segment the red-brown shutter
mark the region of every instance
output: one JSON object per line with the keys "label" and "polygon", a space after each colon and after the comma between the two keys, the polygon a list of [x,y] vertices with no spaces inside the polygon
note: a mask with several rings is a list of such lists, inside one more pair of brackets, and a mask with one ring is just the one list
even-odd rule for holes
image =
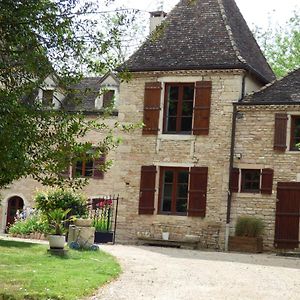
{"label": "red-brown shutter", "polygon": [[155,166],[142,166],[141,169],[140,193],[139,202],[139,214],[153,214],[155,209],[154,206],[155,190],[156,192],[155,185],[156,175],[157,171]]}
{"label": "red-brown shutter", "polygon": [[230,191],[233,192],[238,192],[239,190],[239,169],[237,168],[233,168],[231,169],[230,180]]}
{"label": "red-brown shutter", "polygon": [[104,172],[101,168],[105,163],[105,159],[106,159],[104,155],[94,160],[93,167],[93,178],[98,179],[103,179],[104,177]]}
{"label": "red-brown shutter", "polygon": [[286,145],[287,125],[287,114],[286,114],[279,113],[275,114],[275,121],[274,140],[274,150],[277,150],[283,152],[285,151],[287,147]]}
{"label": "red-brown shutter", "polygon": [[198,81],[200,82],[196,82],[196,86],[195,87],[196,91],[195,96],[194,115],[193,134],[196,135],[207,135],[209,134],[210,112],[211,102],[212,82],[210,81]]}
{"label": "red-brown shutter", "polygon": [[206,167],[192,167],[191,169],[190,176],[189,193],[188,216],[194,216],[205,217],[206,211],[207,186],[208,178],[208,168]]}
{"label": "red-brown shutter", "polygon": [[157,135],[159,130],[159,117],[161,108],[160,107],[161,95],[161,91],[162,87],[160,82],[147,82],[149,83],[145,83],[144,106],[144,115],[143,122],[145,125],[143,128],[143,134],[146,135]]}
{"label": "red-brown shutter", "polygon": [[273,176],[274,172],[273,169],[263,169],[262,172],[262,176],[261,193],[264,194],[272,194],[273,182]]}

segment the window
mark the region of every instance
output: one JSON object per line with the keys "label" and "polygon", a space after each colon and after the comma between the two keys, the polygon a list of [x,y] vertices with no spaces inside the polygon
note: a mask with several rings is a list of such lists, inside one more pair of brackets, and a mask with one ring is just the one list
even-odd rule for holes
{"label": "window", "polygon": [[291,123],[290,146],[290,150],[293,151],[299,151],[299,149],[296,145],[300,143],[300,116],[291,116]]}
{"label": "window", "polygon": [[159,193],[158,198],[158,205],[156,209],[155,203],[157,167],[152,165],[153,166],[141,166],[141,177],[139,203],[139,214],[152,214],[156,211],[160,214],[179,215],[193,217],[205,217],[206,213],[206,204],[208,175],[208,167],[160,167]]}
{"label": "window", "polygon": [[72,176],[75,177],[88,177],[96,179],[103,179],[104,177],[105,163],[106,158],[104,154],[98,158],[92,159],[90,157],[86,157],[86,159],[82,159],[77,161],[72,167]]}
{"label": "window", "polygon": [[75,169],[75,176],[78,177],[92,177],[93,175],[93,160],[80,160],[82,161],[77,161]]}
{"label": "window", "polygon": [[105,108],[109,107],[113,104],[115,95],[115,91],[113,90],[106,90],[105,92],[104,90],[103,99],[103,107]]}
{"label": "window", "polygon": [[192,130],[193,113],[194,93],[194,83],[175,83],[173,84],[166,84],[165,102],[164,117],[164,133],[175,134],[181,133],[182,134],[190,134]]}
{"label": "window", "polygon": [[230,185],[230,191],[236,193],[238,192],[251,193],[272,194],[273,190],[273,179],[274,173],[273,169],[268,168],[262,169],[244,169],[232,168],[231,172]]}
{"label": "window", "polygon": [[187,213],[188,192],[189,174],[189,168],[161,168],[161,187],[160,208],[160,212],[164,214],[173,214],[186,215]]}
{"label": "window", "polygon": [[261,170],[253,169],[242,169],[241,172],[241,192],[255,193],[260,192],[260,180]]}
{"label": "window", "polygon": [[42,95],[42,105],[45,106],[52,106],[53,104],[53,100],[54,90],[43,90]]}

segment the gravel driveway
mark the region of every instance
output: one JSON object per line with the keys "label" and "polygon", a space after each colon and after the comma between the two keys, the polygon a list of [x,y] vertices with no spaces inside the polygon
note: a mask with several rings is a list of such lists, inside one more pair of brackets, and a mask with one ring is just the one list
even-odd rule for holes
{"label": "gravel driveway", "polygon": [[130,300],[149,299],[169,300],[184,299],[188,300],[211,299],[247,299],[256,300],[268,299],[293,300],[300,299],[300,258],[285,258],[262,254],[255,255],[209,252],[153,247],[140,247],[119,245],[111,246],[106,245],[101,248],[117,257],[123,267],[123,274],[115,281],[100,289],[96,295],[90,298],[90,300],[102,299],[107,300],[119,300],[126,299]]}

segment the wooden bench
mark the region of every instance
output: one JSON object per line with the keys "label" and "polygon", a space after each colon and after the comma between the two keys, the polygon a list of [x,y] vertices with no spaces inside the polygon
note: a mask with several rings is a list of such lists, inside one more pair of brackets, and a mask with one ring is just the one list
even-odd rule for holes
{"label": "wooden bench", "polygon": [[179,248],[186,249],[197,249],[198,245],[198,242],[194,241],[176,240],[166,240],[153,238],[139,237],[138,240],[138,245],[160,246],[167,247]]}

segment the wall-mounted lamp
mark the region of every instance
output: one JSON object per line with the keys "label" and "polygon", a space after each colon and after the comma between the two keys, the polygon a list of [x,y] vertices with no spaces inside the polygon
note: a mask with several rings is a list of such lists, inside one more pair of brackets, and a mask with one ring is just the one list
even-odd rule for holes
{"label": "wall-mounted lamp", "polygon": [[242,157],[242,153],[235,153],[235,158],[237,159],[241,159]]}

